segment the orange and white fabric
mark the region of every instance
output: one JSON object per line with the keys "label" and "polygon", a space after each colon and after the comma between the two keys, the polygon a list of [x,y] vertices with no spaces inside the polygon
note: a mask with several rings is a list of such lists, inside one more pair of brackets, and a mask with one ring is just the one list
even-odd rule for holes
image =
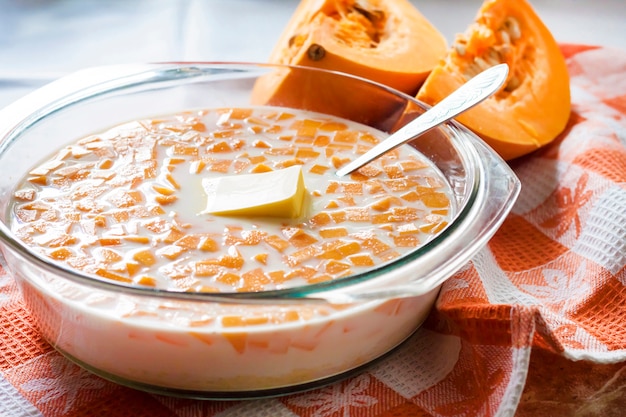
{"label": "orange and white fabric", "polygon": [[556,141],[545,148],[511,163],[523,184],[521,196],[499,232],[472,262],[445,283],[435,309],[414,337],[386,359],[358,375],[324,388],[283,397],[245,401],[204,401],[172,398],[134,391],[93,376],[60,356],[39,336],[8,271],[0,269],[0,417],[116,416],[185,417],[197,416],[338,417],[374,416],[378,417],[525,416],[626,416],[626,52],[594,46],[562,45],[571,77],[573,109],[568,128]]}

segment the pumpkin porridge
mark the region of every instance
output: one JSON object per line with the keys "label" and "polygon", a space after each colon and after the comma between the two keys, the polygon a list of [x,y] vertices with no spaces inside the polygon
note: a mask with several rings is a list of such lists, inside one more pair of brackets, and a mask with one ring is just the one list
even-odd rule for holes
{"label": "pumpkin porridge", "polygon": [[[238,108],[183,113],[169,117],[131,122],[83,139],[64,148],[47,161],[32,169],[14,196],[12,229],[17,236],[40,252],[75,269],[107,279],[177,291],[256,291],[304,285],[354,274],[393,259],[423,244],[448,224],[450,212],[449,190],[432,166],[416,153],[392,152],[348,177],[335,177],[334,170],[380,141],[381,134],[353,123],[324,116],[262,108],[248,109]],[[242,215],[221,215],[206,213],[207,199],[203,179],[273,172],[301,166],[306,191],[295,204],[304,206],[294,216],[277,217],[253,207]],[[238,190],[222,190],[214,199],[224,199]],[[267,195],[281,192],[272,183]],[[240,199],[245,203],[249,198],[244,193]]]}
{"label": "pumpkin porridge", "polygon": [[[123,124],[72,143],[32,169],[13,195],[11,230],[35,251],[71,269],[106,280],[176,292],[245,292],[289,288],[333,280],[366,271],[414,251],[446,227],[454,209],[448,184],[423,155],[400,147],[347,177],[337,177],[334,170],[386,137],[382,132],[348,121],[316,113],[272,107],[196,110]],[[310,382],[361,366],[405,340],[424,318],[438,291],[434,290],[421,297],[368,302],[352,305],[310,304],[245,305],[196,302],[183,303],[169,298],[145,300],[135,296],[91,291],[85,287],[48,277],[39,286],[24,282],[25,299],[48,309],[38,316],[49,317],[50,326],[63,322],[65,327],[54,346],[67,355],[118,381],[202,391],[263,390]],[[252,198],[256,185],[224,210],[210,210],[214,203],[231,199],[240,178],[250,181],[250,174],[295,187],[291,192],[272,187]],[[225,178],[231,178],[223,187],[210,185]]]}

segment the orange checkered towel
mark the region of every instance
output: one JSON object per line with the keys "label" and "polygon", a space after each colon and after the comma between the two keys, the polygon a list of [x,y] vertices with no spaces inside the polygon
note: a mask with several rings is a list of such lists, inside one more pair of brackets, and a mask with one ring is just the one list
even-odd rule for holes
{"label": "orange checkered towel", "polygon": [[37,333],[8,271],[0,269],[0,417],[67,416],[182,416],[300,416],[304,417],[391,416],[616,416],[626,416],[626,52],[618,50],[580,45],[563,45],[571,78],[573,110],[568,128],[553,144],[511,163],[522,182],[522,193],[513,210],[495,237],[466,267],[445,282],[436,305],[424,326],[402,347],[361,374],[323,388],[282,397],[245,401],[199,401],[159,396],[125,388],[95,377],[58,355]]}

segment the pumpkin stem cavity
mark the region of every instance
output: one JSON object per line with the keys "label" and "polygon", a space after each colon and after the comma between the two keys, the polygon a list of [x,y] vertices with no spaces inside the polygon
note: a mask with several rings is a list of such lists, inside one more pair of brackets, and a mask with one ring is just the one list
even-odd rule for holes
{"label": "pumpkin stem cavity", "polygon": [[518,62],[526,62],[528,57],[519,58],[532,46],[522,41],[522,32],[520,22],[513,16],[506,16],[497,27],[491,27],[489,20],[480,20],[469,26],[467,32],[457,35],[451,49],[451,53],[448,57],[448,63],[451,68],[457,67],[464,79],[468,80],[490,67],[503,63],[507,63],[511,69],[506,85],[495,97],[503,98],[521,86],[527,68],[521,68]]}
{"label": "pumpkin stem cavity", "polygon": [[337,0],[334,2],[335,10],[327,14],[328,17],[332,18],[338,22],[338,26],[334,36],[343,43],[351,47],[355,47],[376,48],[380,42],[386,26],[387,15],[384,10],[373,5],[368,1],[364,0],[356,1]]}

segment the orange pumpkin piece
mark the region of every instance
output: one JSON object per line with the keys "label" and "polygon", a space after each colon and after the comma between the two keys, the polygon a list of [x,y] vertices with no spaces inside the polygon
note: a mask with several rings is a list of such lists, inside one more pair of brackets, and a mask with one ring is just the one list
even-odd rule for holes
{"label": "orange pumpkin piece", "polygon": [[289,242],[275,235],[269,235],[271,236],[266,236],[264,237],[264,241],[270,246],[276,250],[280,252],[282,252],[290,246]]}
{"label": "orange pumpkin piece", "polygon": [[255,255],[254,255],[253,259],[262,264],[265,265],[267,264],[268,254],[266,253],[259,253]]}
{"label": "orange pumpkin piece", "polygon": [[133,276],[134,275],[141,269],[141,265],[138,264],[133,262],[130,262],[126,263],[126,269],[129,276]]}
{"label": "orange pumpkin piece", "polygon": [[130,279],[125,277],[106,270],[104,269],[99,269],[94,273],[97,275],[101,277],[113,280],[123,282],[130,283],[133,281]]}
{"label": "orange pumpkin piece", "polygon": [[414,93],[445,52],[447,44],[442,34],[407,0],[328,0],[324,1],[302,0],[278,41],[268,60],[272,63],[301,65],[341,71],[371,79],[408,93]]}
{"label": "orange pumpkin piece", "polygon": [[98,243],[102,246],[116,246],[121,244],[121,240],[117,238],[100,238],[99,240],[98,238]]}
{"label": "orange pumpkin piece", "polygon": [[250,317],[234,316],[224,316],[222,319],[222,326],[227,327],[238,327],[256,325],[260,325],[269,323],[269,318],[265,316],[254,316]]}
{"label": "orange pumpkin piece", "polygon": [[[350,80],[319,69],[331,70],[359,76],[379,82],[414,95],[430,71],[445,54],[447,47],[446,38],[407,0],[302,0],[275,46],[269,58],[269,63],[286,64],[313,67],[313,71],[294,71],[288,68],[280,68],[259,78],[253,89],[251,102],[256,105],[271,105],[307,109],[366,123],[383,123],[392,114],[403,111],[403,106],[391,96],[381,95],[373,86]],[[328,157],[337,150],[330,148],[325,150]]]}
{"label": "orange pumpkin piece", "polygon": [[137,252],[133,255],[133,259],[143,265],[148,266],[154,265],[157,261],[153,254],[152,253],[149,249],[144,249],[146,250],[141,250]]}
{"label": "orange pumpkin piece", "polygon": [[309,172],[315,174],[322,175],[329,169],[331,169],[327,166],[322,166],[324,165],[315,164],[309,171]]}
{"label": "orange pumpkin piece", "polygon": [[352,263],[353,265],[358,266],[374,266],[374,261],[371,257],[371,256],[364,254],[359,254],[361,255],[357,255],[349,256],[348,258]]}
{"label": "orange pumpkin piece", "polygon": [[157,255],[162,256],[168,259],[173,260],[174,260],[180,256],[184,251],[184,249],[178,246],[174,245],[169,245],[167,246],[162,248],[157,251]]}
{"label": "orange pumpkin piece", "polygon": [[350,270],[350,265],[345,263],[334,260],[331,260],[326,264],[325,271],[326,272],[330,274],[336,275],[337,274],[344,274],[348,273],[351,269]]}
{"label": "orange pumpkin piece", "polygon": [[202,261],[194,263],[194,272],[197,277],[209,277],[217,275],[220,271],[220,266],[210,260],[208,261]]}
{"label": "orange pumpkin piece", "polygon": [[31,189],[21,189],[23,190],[19,190],[14,193],[14,197],[19,200],[26,201],[31,201],[35,199],[36,195],[36,194],[35,190]]}
{"label": "orange pumpkin piece", "polygon": [[50,257],[56,260],[66,260],[73,255],[73,253],[70,249],[63,247],[54,250],[49,253]]}
{"label": "orange pumpkin piece", "polygon": [[143,275],[136,279],[135,282],[136,284],[144,286],[155,287],[157,283],[157,281],[154,277],[146,276],[148,275]]}
{"label": "orange pumpkin piece", "polygon": [[261,163],[257,165],[250,170],[251,173],[260,173],[269,172],[273,171],[273,169],[265,164]]}
{"label": "orange pumpkin piece", "polygon": [[224,272],[226,273],[221,274],[216,280],[222,283],[229,285],[234,288],[235,288],[240,285],[241,277],[237,274],[232,273],[228,272]]}
{"label": "orange pumpkin piece", "polygon": [[158,195],[155,197],[155,201],[161,205],[169,205],[174,203],[178,198],[177,196],[173,195],[166,196],[164,195]]}
{"label": "orange pumpkin piece", "polygon": [[464,34],[457,35],[453,46],[439,65],[435,67],[417,94],[417,98],[431,105],[437,103],[479,72],[491,66],[501,63],[509,64],[509,74],[505,85],[500,91],[477,106],[457,117],[459,121],[479,135],[505,159],[510,160],[540,148],[555,139],[565,129],[571,110],[569,78],[565,60],[555,39],[527,0],[486,0],[478,12],[475,22],[469,26]]}
{"label": "orange pumpkin piece", "polygon": [[243,278],[244,283],[240,290],[243,291],[262,291],[266,285],[272,281],[264,273],[262,268],[257,268],[250,271],[243,273],[241,277]]}
{"label": "orange pumpkin piece", "polygon": [[338,227],[334,228],[330,227],[332,228],[324,228],[319,231],[321,237],[325,238],[325,239],[329,238],[333,238],[344,237],[348,235],[348,231],[347,229],[343,227]]}

